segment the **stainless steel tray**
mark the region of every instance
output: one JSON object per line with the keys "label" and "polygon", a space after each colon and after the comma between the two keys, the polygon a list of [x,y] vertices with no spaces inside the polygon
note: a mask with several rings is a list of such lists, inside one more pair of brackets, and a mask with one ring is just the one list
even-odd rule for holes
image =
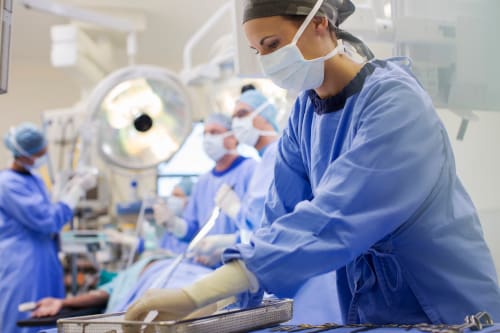
{"label": "stainless steel tray", "polygon": [[204,317],[181,321],[148,322],[132,322],[123,320],[123,313],[110,314],[93,316],[78,317],[58,320],[57,324],[59,333],[124,333],[122,326],[126,324],[129,330],[138,333],[148,332],[161,333],[203,333],[212,332],[221,333],[244,332],[272,326],[291,320],[292,316],[293,301],[288,299],[283,300],[265,300],[260,307],[248,309],[231,310]]}

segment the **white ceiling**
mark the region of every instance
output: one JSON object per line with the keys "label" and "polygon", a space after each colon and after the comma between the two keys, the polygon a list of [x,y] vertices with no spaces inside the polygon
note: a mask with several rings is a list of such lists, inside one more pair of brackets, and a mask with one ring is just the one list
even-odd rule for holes
{"label": "white ceiling", "polygon": [[[133,15],[143,15],[146,20],[146,30],[138,35],[138,50],[137,63],[144,63],[160,65],[177,71],[181,69],[183,47],[192,34],[227,0],[53,0],[57,3],[75,5],[86,9],[115,14],[124,12]],[[53,25],[69,23],[69,20],[46,13],[26,8],[16,1],[13,12],[12,53],[12,61],[44,64],[50,67],[50,27]],[[91,33],[93,37],[111,39],[116,47],[117,54],[116,67],[126,66],[125,47],[125,34],[101,30],[96,30]],[[202,55],[206,55],[208,50],[218,36],[231,29],[231,21],[228,15],[217,25],[212,36],[197,48],[197,61],[204,61]]]}

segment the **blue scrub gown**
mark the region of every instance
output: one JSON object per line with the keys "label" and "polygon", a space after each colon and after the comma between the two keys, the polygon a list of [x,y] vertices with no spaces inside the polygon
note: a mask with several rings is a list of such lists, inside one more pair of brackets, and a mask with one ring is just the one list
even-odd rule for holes
{"label": "blue scrub gown", "polygon": [[62,203],[52,204],[42,179],[34,175],[7,170],[0,172],[0,252],[2,257],[0,261],[0,332],[19,333],[26,333],[37,332],[42,328],[38,327],[17,328],[16,321],[30,318],[30,313],[18,313],[18,304],[35,301],[45,297],[52,297],[65,298],[65,292],[62,267],[57,255],[58,247],[56,235],[64,225],[72,219],[73,215],[72,210],[66,205]]}
{"label": "blue scrub gown", "polygon": [[461,323],[466,315],[487,310],[496,320],[500,320],[500,292],[491,255],[485,242],[475,207],[456,174],[454,158],[448,137],[428,95],[405,66],[394,61],[372,61],[366,65],[347,87],[336,96],[322,100],[312,91],[305,92],[297,100],[279,145],[274,180],[266,203],[263,227],[256,232],[249,245],[239,245],[225,252],[225,261],[240,257],[255,275],[264,289],[279,296],[290,296],[308,279],[328,271],[337,270],[338,289],[344,322],[399,323]]}
{"label": "blue scrub gown", "polygon": [[256,166],[249,183],[248,190],[245,194],[240,211],[237,218],[241,228],[246,228],[252,231],[254,231],[260,227],[266,197],[273,179],[273,173],[276,156],[278,141],[275,141],[262,149],[259,153],[261,156],[261,160]]}
{"label": "blue scrub gown", "polygon": [[[198,231],[208,220],[215,206],[215,196],[222,185],[226,184],[233,188],[237,195],[242,199],[246,192],[257,162],[252,159],[242,157],[238,157],[228,169],[222,172],[218,172],[214,169],[206,174],[202,175],[194,187],[191,197],[184,211],[183,218],[188,224],[188,233],[182,240],[188,242],[193,238]],[[211,235],[236,233],[239,229],[236,223],[223,213],[221,212],[213,228],[208,234]]]}

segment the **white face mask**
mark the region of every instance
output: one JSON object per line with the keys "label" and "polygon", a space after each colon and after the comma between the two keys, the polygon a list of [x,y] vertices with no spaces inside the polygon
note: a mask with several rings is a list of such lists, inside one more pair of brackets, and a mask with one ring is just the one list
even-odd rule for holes
{"label": "white face mask", "polygon": [[226,132],[228,133],[214,135],[212,134],[204,134],[203,147],[205,152],[210,158],[216,162],[218,161],[227,154],[231,152],[224,147],[224,139],[232,134],[231,132]]}
{"label": "white face mask", "polygon": [[267,107],[271,103],[267,102],[261,105],[255,110],[248,115],[244,117],[240,118],[234,118],[232,121],[232,128],[235,135],[239,143],[245,144],[251,146],[255,146],[257,143],[260,136],[275,136],[278,134],[273,131],[264,131],[257,129],[253,126],[253,119]]}
{"label": "white face mask", "polygon": [[339,54],[345,54],[345,49],[341,40],[338,40],[338,46],[326,55],[322,57],[310,60],[305,59],[296,44],[299,39],[322,5],[323,0],[318,0],[316,4],[299,29],[293,39],[291,43],[269,54],[259,56],[260,64],[265,75],[281,88],[299,92],[320,87],[323,83],[324,79],[324,61],[334,57]]}
{"label": "white face mask", "polygon": [[48,158],[47,154],[44,154],[44,155],[35,159],[34,163],[31,167],[34,169],[38,169],[45,165],[47,163],[48,159]]}
{"label": "white face mask", "polygon": [[185,204],[185,200],[182,198],[174,196],[168,197],[167,204],[169,208],[176,216],[181,217],[184,210]]}

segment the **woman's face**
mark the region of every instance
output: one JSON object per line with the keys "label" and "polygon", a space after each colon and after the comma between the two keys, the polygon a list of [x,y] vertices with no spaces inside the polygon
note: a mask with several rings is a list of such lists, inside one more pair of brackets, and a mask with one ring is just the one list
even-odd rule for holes
{"label": "woman's face", "polygon": [[[267,55],[291,43],[296,33],[300,26],[300,21],[291,20],[281,16],[273,16],[271,17],[257,18],[244,23],[243,27],[251,48],[261,55]],[[324,55],[332,49],[331,45],[332,41],[328,29],[328,21],[324,18],[316,17],[308,26],[297,42],[297,45],[305,59],[312,59],[320,57]]]}

